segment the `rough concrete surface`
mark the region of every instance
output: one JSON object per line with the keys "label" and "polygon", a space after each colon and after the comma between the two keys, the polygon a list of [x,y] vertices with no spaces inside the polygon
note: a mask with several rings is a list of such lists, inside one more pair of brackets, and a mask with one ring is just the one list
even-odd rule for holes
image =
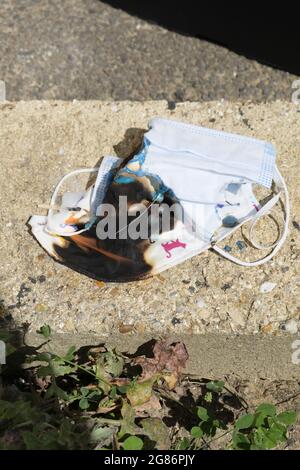
{"label": "rough concrete surface", "polygon": [[[171,335],[191,337],[195,353],[203,337],[198,335],[209,333],[223,338],[218,354],[219,359],[230,350],[235,354],[232,342],[226,349],[224,338],[233,336],[246,356],[252,350],[249,335],[256,334],[260,340],[276,340],[280,346],[268,348],[267,357],[284,367],[283,358],[287,358],[287,369],[291,364],[291,333],[298,332],[300,313],[300,215],[300,177],[299,173],[300,139],[300,110],[294,105],[279,101],[269,104],[216,102],[204,103],[181,103],[173,110],[169,110],[166,102],[92,102],[6,102],[0,105],[0,143],[1,165],[0,182],[1,204],[1,291],[2,315],[13,319],[18,323],[29,322],[31,332],[46,322],[57,332],[74,336],[108,338],[120,335],[130,342],[152,336]],[[31,215],[46,213],[39,205],[47,204],[55,184],[66,172],[79,167],[91,167],[105,154],[128,155],[138,142],[150,118],[158,115],[227,131],[231,131],[272,141],[278,149],[278,163],[289,188],[292,206],[290,237],[281,251],[269,264],[254,268],[239,267],[209,251],[149,280],[125,284],[100,284],[60,265],[48,257],[28,232],[26,222]],[[276,227],[269,221],[263,221],[257,232],[258,239],[271,240],[276,236]],[[249,258],[257,256],[249,247],[241,254],[235,244],[242,236],[238,233],[234,239],[225,242],[232,246],[235,254]],[[266,368],[263,362],[268,360],[262,356],[258,367]],[[218,342],[214,340],[211,344],[214,349]],[[276,359],[275,350],[282,359]],[[294,366],[292,374],[299,373]]]}
{"label": "rough concrete surface", "polygon": [[192,100],[196,101],[225,99],[229,100],[250,99],[257,101],[268,101],[276,99],[291,99],[293,75],[265,66],[206,41],[172,32],[137,18],[97,0],[1,0],[0,25],[0,80],[5,80],[7,87],[7,98],[11,100],[50,99],[74,99],[130,100],[165,99],[177,101]]}

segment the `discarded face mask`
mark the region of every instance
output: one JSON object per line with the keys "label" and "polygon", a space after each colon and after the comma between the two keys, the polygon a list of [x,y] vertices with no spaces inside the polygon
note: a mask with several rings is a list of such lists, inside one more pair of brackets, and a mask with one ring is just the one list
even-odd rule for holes
{"label": "discarded face mask", "polygon": [[[57,186],[52,197],[48,216],[33,216],[30,220],[31,232],[43,248],[56,260],[95,279],[106,281],[127,281],[145,278],[174,266],[210,248],[229,260],[242,266],[258,266],[270,260],[279,250],[287,237],[289,218],[289,199],[286,185],[275,163],[275,149],[270,143],[250,138],[159,118],[152,119],[141,149],[131,158],[124,160],[114,157],[104,157],[99,168],[75,170],[64,177]],[[231,234],[246,222],[250,223],[249,236],[250,244],[259,250],[269,249],[269,253],[264,257],[252,262],[242,261],[216,244]],[[261,217],[267,215],[278,202],[282,194],[285,200],[284,221],[283,228],[276,242],[270,245],[260,245],[253,240],[253,229]],[[253,192],[253,183],[269,189],[273,184],[273,195],[266,204],[261,207]],[[95,176],[82,187],[63,191],[63,186],[79,175]]]}

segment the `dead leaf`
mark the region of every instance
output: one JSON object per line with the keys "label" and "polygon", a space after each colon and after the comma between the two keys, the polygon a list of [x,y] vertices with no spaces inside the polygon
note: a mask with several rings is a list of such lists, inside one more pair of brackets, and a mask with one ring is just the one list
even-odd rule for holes
{"label": "dead leaf", "polygon": [[90,440],[93,442],[97,442],[97,448],[101,448],[110,444],[112,440],[114,435],[117,431],[117,427],[110,427],[104,426],[106,427],[98,426],[96,425],[93,429],[90,435]]}
{"label": "dead leaf", "polygon": [[124,365],[124,358],[114,350],[109,350],[104,354],[105,364],[105,370],[111,375],[115,377],[117,377],[121,375]]}
{"label": "dead leaf", "polygon": [[105,397],[105,398],[101,400],[98,406],[97,411],[99,413],[104,414],[108,413],[112,411],[118,407],[118,404],[112,400],[107,397]]}
{"label": "dead leaf", "polygon": [[111,382],[112,385],[122,386],[127,385],[130,383],[130,379],[126,378],[119,377],[119,378],[112,379]]}
{"label": "dead leaf", "polygon": [[111,380],[111,375],[107,373],[106,369],[105,371],[105,366],[103,362],[103,357],[101,356],[96,362],[96,366],[95,373],[96,377],[98,380],[98,385],[100,389],[102,389],[105,394],[108,394],[111,388],[110,384]]}
{"label": "dead leaf", "polygon": [[85,388],[89,390],[99,390],[99,386],[95,384],[87,384],[89,385],[85,385]]}
{"label": "dead leaf", "polygon": [[34,380],[38,388],[38,393],[44,392],[52,380],[51,376],[42,377],[38,377],[36,374],[34,377]]}
{"label": "dead leaf", "polygon": [[155,449],[162,450],[169,450],[171,446],[171,443],[169,435],[169,431],[167,427],[164,423],[160,418],[149,418],[142,420],[142,426],[146,435],[153,441],[156,442]]}
{"label": "dead leaf", "polygon": [[126,393],[126,395],[130,403],[133,407],[142,405],[151,399],[152,393],[152,387],[155,379],[152,378],[142,382],[132,382],[128,387]]}
{"label": "dead leaf", "polygon": [[186,363],[188,359],[188,354],[184,343],[178,342],[173,344],[167,341],[157,341],[154,346],[153,350],[154,358],[148,358],[144,356],[136,357],[133,362],[141,366],[142,368],[142,373],[139,380],[144,381],[151,378],[156,375],[159,374],[167,373],[167,378],[165,379],[170,389],[173,389],[176,385],[183,369],[186,367]]}
{"label": "dead leaf", "polygon": [[135,412],[133,407],[128,403],[124,400],[122,406],[121,411],[122,419],[121,423],[121,427],[118,434],[119,438],[121,438],[126,434],[130,434],[134,435],[138,434],[141,430],[135,423]]}
{"label": "dead leaf", "polygon": [[162,376],[167,385],[169,389],[169,390],[173,390],[176,386],[178,381],[178,377],[177,375],[173,373],[174,374],[163,374],[163,376]]}
{"label": "dead leaf", "polygon": [[92,347],[89,349],[89,353],[93,355],[98,355],[107,351],[107,349],[105,347],[101,346],[94,346],[96,347]]}
{"label": "dead leaf", "polygon": [[145,417],[150,416],[154,418],[155,417],[160,417],[161,407],[162,409],[161,404],[159,398],[154,394],[153,393],[150,399],[150,400],[145,403],[141,405],[137,406],[134,407],[135,413],[137,417]]}

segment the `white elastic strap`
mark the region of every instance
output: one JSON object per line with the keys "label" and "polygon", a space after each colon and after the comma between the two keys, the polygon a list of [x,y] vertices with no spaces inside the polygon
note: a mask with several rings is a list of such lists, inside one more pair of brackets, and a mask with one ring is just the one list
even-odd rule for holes
{"label": "white elastic strap", "polygon": [[261,245],[251,240],[253,231],[255,226],[260,219],[262,217],[270,213],[271,209],[278,203],[280,197],[280,193],[276,195],[262,207],[252,220],[250,228],[250,240],[253,246],[259,249],[271,248],[273,250],[265,257],[252,262],[243,261],[236,257],[231,255],[216,245],[212,245],[213,250],[225,258],[239,265],[247,267],[252,267],[261,265],[271,260],[282,247],[288,235],[290,212],[289,195],[287,187],[285,182],[276,165],[275,170],[274,181],[283,191],[285,199],[285,208],[284,227],[280,237],[275,243],[269,246],[265,245]]}
{"label": "white elastic strap", "polygon": [[[53,208],[56,207],[55,202],[60,189],[63,183],[69,178],[73,176],[78,174],[85,173],[97,172],[99,171],[99,167],[97,168],[85,168],[77,169],[65,175],[56,186],[54,190],[53,194],[51,198],[50,205],[48,213],[48,220],[50,217],[50,221],[53,213]],[[87,229],[85,228],[83,229],[75,232],[67,233],[63,232],[59,233],[56,230],[55,233],[57,235],[70,236],[77,235],[86,231]],[[51,231],[51,227],[46,226],[46,229],[48,232],[53,233],[53,231]]]}

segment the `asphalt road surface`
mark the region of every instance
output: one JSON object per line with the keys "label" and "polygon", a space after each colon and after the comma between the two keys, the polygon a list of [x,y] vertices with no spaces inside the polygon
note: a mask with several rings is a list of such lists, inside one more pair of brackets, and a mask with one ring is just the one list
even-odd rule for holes
{"label": "asphalt road surface", "polygon": [[250,99],[254,101],[269,101],[277,99],[291,100],[294,75],[265,66],[205,41],[172,32],[113,8],[98,0],[1,0],[0,13],[0,80],[5,80],[8,100],[50,99],[74,99],[131,100],[166,99],[170,101],[197,101],[223,99],[227,100]]}

